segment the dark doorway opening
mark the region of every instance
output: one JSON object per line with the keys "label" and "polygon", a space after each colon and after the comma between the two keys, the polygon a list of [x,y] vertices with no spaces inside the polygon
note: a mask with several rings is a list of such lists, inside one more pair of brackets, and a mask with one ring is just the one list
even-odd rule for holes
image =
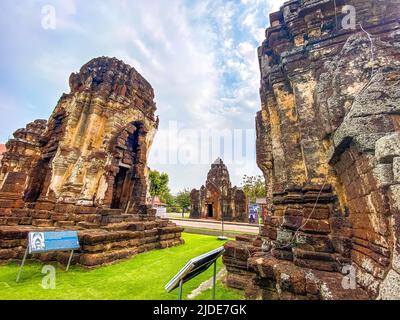
{"label": "dark doorway opening", "polygon": [[24,195],[24,201],[30,203],[37,202],[42,192],[44,184],[50,168],[50,158],[45,158],[47,159],[42,159],[38,162],[37,166],[32,169],[29,175],[30,179],[28,186]]}
{"label": "dark doorway opening", "polygon": [[123,209],[122,207],[123,203],[121,202],[122,198],[123,192],[125,188],[127,177],[128,169],[124,167],[120,167],[117,175],[114,182],[113,197],[113,199],[111,207],[113,209]]}
{"label": "dark doorway opening", "polygon": [[115,160],[119,162],[118,172],[114,179],[113,189],[112,194],[111,209],[121,209],[126,213],[131,212],[140,205],[145,205],[146,201],[147,181],[143,171],[143,164],[146,163],[146,147],[145,138],[146,134],[143,123],[139,122],[134,122],[127,126],[116,138],[116,151]]}
{"label": "dark doorway opening", "polygon": [[213,210],[213,204],[207,204],[207,210],[208,214],[207,214],[209,218],[213,218],[214,215]]}

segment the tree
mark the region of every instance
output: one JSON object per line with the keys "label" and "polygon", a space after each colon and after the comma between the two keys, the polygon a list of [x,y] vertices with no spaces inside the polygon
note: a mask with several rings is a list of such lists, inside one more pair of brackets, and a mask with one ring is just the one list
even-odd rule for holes
{"label": "tree", "polygon": [[189,210],[191,205],[190,192],[190,191],[186,189],[180,192],[179,192],[175,198],[177,205],[183,209],[183,212],[185,212],[185,210]]}
{"label": "tree", "polygon": [[245,175],[243,179],[243,190],[248,198],[250,202],[255,202],[257,198],[265,198],[267,195],[266,189],[265,180],[263,176],[249,176]]}
{"label": "tree", "polygon": [[160,197],[160,201],[167,202],[167,200],[170,200],[171,194],[170,196],[170,191],[168,186],[169,182],[169,177],[167,173],[161,173],[155,170],[151,170],[149,174],[150,186],[150,194],[154,200],[155,197]]}
{"label": "tree", "polygon": [[167,193],[163,196],[163,202],[165,202],[169,208],[172,208],[177,206],[176,200],[174,196],[169,192]]}

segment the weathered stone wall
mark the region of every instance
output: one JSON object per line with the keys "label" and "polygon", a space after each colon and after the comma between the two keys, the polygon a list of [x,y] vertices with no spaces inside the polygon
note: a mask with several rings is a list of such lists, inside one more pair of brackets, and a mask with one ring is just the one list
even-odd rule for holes
{"label": "weathered stone wall", "polygon": [[45,120],[36,120],[36,121],[27,125],[26,128],[17,130],[14,134],[14,138],[7,142],[6,147],[7,150],[4,154],[0,174],[0,207],[23,207],[24,203],[23,198],[25,190],[25,186],[29,175],[29,168],[33,168],[40,161],[41,155],[41,149],[43,136],[46,129],[47,121]]}
{"label": "weathered stone wall", "polygon": [[[290,299],[295,298],[400,298],[400,275],[398,267],[398,237],[399,227],[397,219],[399,199],[397,173],[399,119],[400,41],[400,1],[320,1],[287,1],[278,13],[271,14],[271,27],[266,30],[266,39],[259,49],[262,109],[257,115],[257,161],[266,179],[270,206],[264,229],[258,238],[229,244],[225,259],[232,283],[239,283],[242,273],[253,279],[253,284],[247,286],[249,297]],[[343,29],[343,5],[355,6],[357,25],[355,29]],[[345,290],[342,285],[342,270],[348,270],[351,265],[356,271],[357,289]],[[234,259],[238,249],[244,251],[240,258]]]}
{"label": "weathered stone wall", "polygon": [[[79,74],[72,74],[70,78],[71,93],[62,97],[57,105],[44,130],[45,123],[41,120],[29,125],[26,130],[18,130],[15,134],[15,138],[9,142],[10,146],[2,162],[1,184],[7,185],[12,176],[8,172],[19,172],[28,176],[26,189],[28,193],[27,202],[65,203],[86,206],[111,206],[115,179],[121,168],[127,168],[135,183],[135,189],[139,189],[135,203],[130,203],[131,208],[146,204],[146,194],[147,156],[158,124],[154,117],[155,107],[153,89],[133,68],[116,59],[98,58],[83,66]],[[34,159],[34,155],[40,153],[40,159]],[[35,175],[34,172],[45,172],[41,175]],[[17,159],[23,154],[24,159]],[[27,170],[33,170],[31,175]],[[39,126],[36,131],[34,125]],[[43,181],[37,181],[40,177]]]}
{"label": "weathered stone wall", "polygon": [[[77,229],[84,246],[77,253],[76,262],[86,266],[99,265],[130,256],[141,251],[181,244],[180,235],[183,229],[155,217],[155,213],[147,203],[148,177],[147,159],[153,139],[158,127],[158,121],[155,117],[156,106],[152,87],[135,69],[116,59],[103,57],[94,59],[82,67],[79,73],[70,75],[71,92],[62,96],[49,120],[38,120],[15,132],[14,137],[7,144],[7,150],[1,163],[0,178],[0,261],[21,257],[27,233],[31,230],[50,230]],[[46,255],[51,259],[56,255]]]}
{"label": "weathered stone wall", "polygon": [[194,219],[205,219],[210,218],[218,220],[222,220],[222,216],[226,221],[239,221],[244,222],[248,220],[247,211],[247,199],[244,191],[236,187],[232,187],[228,170],[226,166],[221,159],[217,159],[212,165],[207,178],[205,186],[202,186],[200,190],[193,189],[191,193],[191,212],[190,217]]}

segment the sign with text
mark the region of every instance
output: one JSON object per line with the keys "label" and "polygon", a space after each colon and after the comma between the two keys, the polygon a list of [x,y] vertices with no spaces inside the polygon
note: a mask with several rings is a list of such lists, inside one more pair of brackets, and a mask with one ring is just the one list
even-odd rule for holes
{"label": "sign with text", "polygon": [[185,283],[190,280],[194,278],[208,269],[209,269],[224,252],[225,251],[224,247],[219,248],[207,253],[197,257],[189,261],[185,266],[165,287],[166,292],[171,292],[179,286],[180,282]]}
{"label": "sign with text", "polygon": [[259,206],[256,204],[250,204],[249,207],[249,223],[252,224],[258,224],[259,222]]}
{"label": "sign with text", "polygon": [[41,253],[53,251],[62,251],[75,250],[80,248],[78,237],[78,233],[75,231],[64,231],[62,232],[30,232],[28,237],[29,241],[29,245],[28,246],[29,250],[29,254],[36,253]]}

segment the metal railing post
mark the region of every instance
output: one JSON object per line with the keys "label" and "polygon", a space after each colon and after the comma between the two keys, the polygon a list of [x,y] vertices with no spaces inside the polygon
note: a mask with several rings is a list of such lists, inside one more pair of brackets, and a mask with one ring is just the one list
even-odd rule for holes
{"label": "metal railing post", "polygon": [[68,271],[73,257],[74,251],[75,250],[72,250],[70,255],[66,269],[66,271]]}
{"label": "metal railing post", "polygon": [[214,264],[214,268],[213,283],[213,300],[216,300],[216,286],[217,270],[217,263],[215,260]]}
{"label": "metal railing post", "polygon": [[25,251],[23,259],[18,273],[16,281],[17,283],[19,282],[23,267],[25,263],[28,253],[28,246]]}
{"label": "metal railing post", "polygon": [[179,294],[178,299],[180,300],[184,300],[182,299],[183,295],[183,280],[181,280],[179,284]]}

